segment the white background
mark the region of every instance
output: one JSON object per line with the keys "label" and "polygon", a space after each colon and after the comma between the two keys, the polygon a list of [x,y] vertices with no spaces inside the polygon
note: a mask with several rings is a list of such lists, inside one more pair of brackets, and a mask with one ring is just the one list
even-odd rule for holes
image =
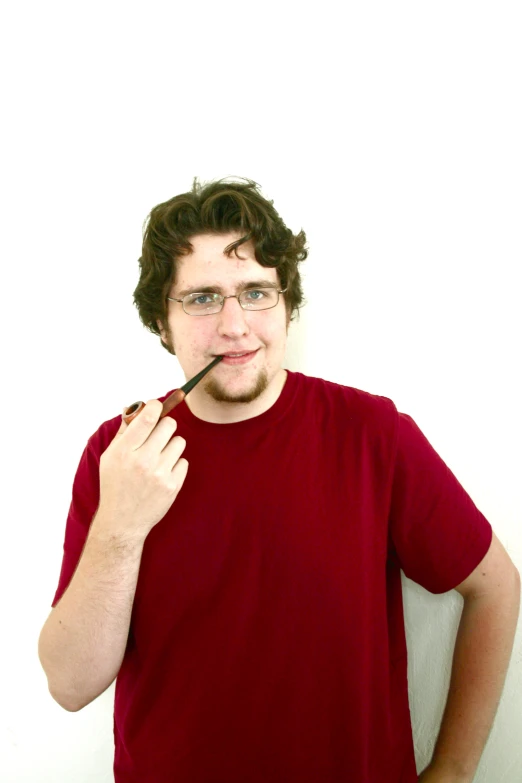
{"label": "white background", "polygon": [[[104,783],[112,780],[112,688],[80,713],[66,713],[51,700],[37,656],[37,640],[56,588],[72,482],[84,444],[101,422],[120,413],[124,405],[162,395],[185,380],[178,364],[140,324],[131,296],[137,282],[142,224],[153,205],[191,189],[193,176],[205,181],[230,176],[253,178],[294,232],[305,229],[311,254],[303,266],[306,307],[291,329],[286,367],[393,398],[398,408],[412,416],[484,513],[521,570],[521,341],[522,23],[518,2],[212,3],[106,3],[18,2],[2,12],[0,40],[2,84],[1,162],[2,338],[2,601],[0,779],[9,783]],[[435,597],[404,578],[412,718],[419,771],[429,761],[445,700],[452,649],[462,603],[456,592]],[[516,783],[522,779],[522,644],[520,624],[502,702],[476,777],[477,783]]]}

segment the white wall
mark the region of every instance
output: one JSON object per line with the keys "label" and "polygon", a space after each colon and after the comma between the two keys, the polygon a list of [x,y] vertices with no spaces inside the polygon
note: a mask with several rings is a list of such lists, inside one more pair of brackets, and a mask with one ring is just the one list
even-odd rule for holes
{"label": "white wall", "polygon": [[[6,59],[2,156],[2,232],[3,444],[2,601],[0,778],[7,783],[101,783],[112,780],[112,689],[78,714],[67,714],[51,700],[37,656],[37,638],[56,588],[73,476],[86,440],[99,424],[136,399],[157,397],[184,380],[179,365],[141,325],[131,300],[138,273],[142,224],[151,206],[191,187],[193,175],[205,180],[234,175],[256,179],[293,231],[306,230],[310,248],[304,279],[308,304],[291,332],[286,367],[388,396],[415,420],[491,522],[518,568],[522,570],[520,416],[520,302],[522,139],[520,18],[517,3],[442,3],[319,3],[316,8],[279,4],[144,4],[19,3],[9,13],[0,49]],[[419,770],[430,756],[445,697],[461,599],[455,592],[435,597],[404,578],[412,717]],[[476,778],[477,783],[518,783],[522,766],[522,644],[520,626],[499,712]],[[346,307],[336,310],[340,289],[346,289]]]}

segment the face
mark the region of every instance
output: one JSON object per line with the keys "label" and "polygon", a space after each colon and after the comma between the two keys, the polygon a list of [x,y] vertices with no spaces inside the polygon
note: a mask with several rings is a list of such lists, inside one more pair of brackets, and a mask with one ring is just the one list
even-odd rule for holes
{"label": "face", "polygon": [[[280,380],[285,352],[289,321],[285,307],[284,294],[280,294],[277,306],[268,310],[244,311],[236,298],[226,299],[221,312],[204,316],[190,316],[185,313],[180,302],[168,302],[168,323],[164,328],[158,323],[162,339],[175,353],[188,380],[212,361],[215,356],[230,353],[256,352],[249,360],[240,364],[227,364],[222,361],[196,386],[191,394],[193,399],[204,395],[219,403],[249,403],[276,386]],[[238,294],[252,283],[259,288],[261,281],[282,288],[275,268],[263,267],[256,261],[253,244],[249,242],[242,245],[229,257],[222,252],[230,244],[243,235],[236,233],[224,235],[198,235],[190,239],[194,252],[178,261],[176,280],[169,293],[170,297],[180,299],[188,292],[198,292],[208,285],[223,295]]]}

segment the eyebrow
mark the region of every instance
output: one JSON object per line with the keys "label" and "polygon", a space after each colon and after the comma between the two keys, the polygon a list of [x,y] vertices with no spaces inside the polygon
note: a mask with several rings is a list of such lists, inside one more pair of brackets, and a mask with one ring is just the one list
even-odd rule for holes
{"label": "eyebrow", "polygon": [[[178,293],[178,298],[182,298],[188,294],[197,293],[223,293],[223,289],[217,284],[212,284],[210,285],[193,287],[183,290]],[[256,280],[252,281],[240,281],[236,287],[236,292],[250,288],[278,288],[278,284],[267,280]]]}

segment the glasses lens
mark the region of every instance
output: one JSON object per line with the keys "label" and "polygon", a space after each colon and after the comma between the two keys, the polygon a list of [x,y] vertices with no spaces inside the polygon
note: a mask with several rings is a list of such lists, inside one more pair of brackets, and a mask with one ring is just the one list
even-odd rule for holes
{"label": "glasses lens", "polygon": [[183,300],[184,311],[191,315],[206,315],[218,312],[221,310],[221,298],[219,294],[213,293],[196,294],[187,295]]}
{"label": "glasses lens", "polygon": [[[197,316],[203,316],[219,312],[222,308],[222,297],[216,293],[194,293],[186,296],[183,300],[183,308],[187,314]],[[241,305],[245,310],[259,310],[268,309],[276,306],[279,298],[278,290],[271,288],[262,288],[260,289],[249,289],[242,292],[239,297]]]}
{"label": "glasses lens", "polygon": [[253,310],[259,310],[273,308],[278,302],[278,293],[277,289],[267,288],[261,289],[253,289],[244,291],[240,296],[241,303],[244,309]]}

